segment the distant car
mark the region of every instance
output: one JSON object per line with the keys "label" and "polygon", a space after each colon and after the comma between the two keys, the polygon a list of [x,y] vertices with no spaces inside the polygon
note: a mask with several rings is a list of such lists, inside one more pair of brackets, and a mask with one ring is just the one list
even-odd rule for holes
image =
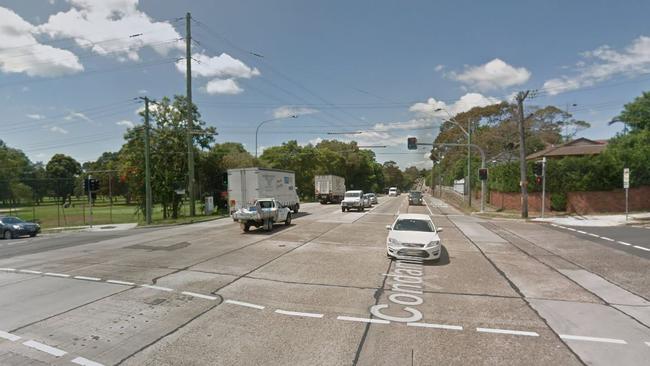
{"label": "distant car", "polygon": [[35,237],[40,231],[40,225],[36,224],[37,223],[26,222],[17,217],[9,216],[0,217],[0,233],[4,239],[11,239],[16,238],[22,236],[26,236]]}
{"label": "distant car", "polygon": [[363,191],[359,190],[352,190],[346,192],[343,200],[341,203],[341,208],[342,212],[349,211],[350,209],[354,209],[360,211],[364,211],[365,207],[367,207],[366,199],[364,199]]}
{"label": "distant car", "polygon": [[388,193],[389,197],[394,197],[398,196],[398,191],[396,187],[392,187],[390,188]]}
{"label": "distant car", "polygon": [[364,195],[367,196],[371,199],[370,200],[371,204],[377,204],[378,202],[378,201],[377,197],[375,193],[368,193]]}
{"label": "distant car", "polygon": [[372,207],[372,202],[371,198],[368,194],[364,194],[363,197],[363,201],[364,207],[368,208]]}
{"label": "distant car", "polygon": [[423,204],[423,200],[422,193],[419,191],[411,191],[408,196],[409,204],[410,205],[421,205]]}
{"label": "distant car", "polygon": [[436,228],[428,215],[420,214],[400,214],[392,225],[385,226],[389,231],[386,241],[387,247],[387,256],[392,258],[403,259],[438,260],[440,257],[442,249],[441,240],[438,234],[442,229]]}

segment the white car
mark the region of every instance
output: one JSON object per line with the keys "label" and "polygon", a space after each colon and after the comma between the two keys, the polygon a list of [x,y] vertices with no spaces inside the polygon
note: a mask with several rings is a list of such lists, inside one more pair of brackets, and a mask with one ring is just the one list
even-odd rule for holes
{"label": "white car", "polygon": [[387,244],[387,256],[392,258],[401,259],[436,260],[440,258],[442,247],[440,238],[438,234],[442,229],[436,228],[428,215],[420,214],[400,214],[393,224],[385,227],[389,230],[386,242]]}
{"label": "white car", "polygon": [[391,187],[389,190],[388,196],[390,197],[394,197],[398,196],[398,191],[396,187]]}
{"label": "white car", "polygon": [[344,198],[341,203],[341,207],[342,213],[351,210],[349,209],[354,209],[358,211],[364,211],[366,206],[369,205],[367,200],[363,197],[364,193],[360,190],[352,190],[346,192]]}

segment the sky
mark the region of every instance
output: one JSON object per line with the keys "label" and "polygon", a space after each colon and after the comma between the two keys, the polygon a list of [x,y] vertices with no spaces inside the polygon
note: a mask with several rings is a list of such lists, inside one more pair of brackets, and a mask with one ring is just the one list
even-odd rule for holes
{"label": "sky", "polygon": [[25,152],[34,161],[47,162],[54,153],[65,153],[82,162],[96,159],[102,152],[119,150],[126,130],[143,123],[137,112],[143,106],[139,96],[155,99],[185,93],[185,13],[191,12],[193,98],[207,124],[217,128],[216,142],[237,141],[254,154],[256,126],[269,119],[259,131],[259,150],[294,139],[303,145],[333,138],[386,148],[374,148],[378,161],[394,160],[401,166],[431,167],[423,151],[407,151],[406,138],[415,135],[422,143],[434,139],[441,121],[459,112],[505,100],[522,90],[537,90],[536,97],[525,101],[527,107],[555,105],[592,124],[578,136],[596,139],[610,138],[622,130],[621,124],[607,125],[626,103],[650,89],[650,1],[481,1],[291,0],[185,1],[115,0],[0,0],[0,140]]}

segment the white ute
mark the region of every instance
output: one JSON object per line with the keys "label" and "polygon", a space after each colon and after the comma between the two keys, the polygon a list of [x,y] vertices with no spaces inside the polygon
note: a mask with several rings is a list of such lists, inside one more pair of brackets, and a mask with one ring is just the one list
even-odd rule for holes
{"label": "white ute", "polygon": [[355,209],[359,211],[364,211],[367,204],[363,196],[364,195],[363,191],[359,190],[352,190],[346,192],[343,200],[341,203],[341,208],[342,212],[348,211],[351,209]]}
{"label": "white ute", "polygon": [[242,208],[236,211],[232,214],[233,220],[239,222],[241,227],[244,232],[248,232],[251,226],[257,227],[261,227],[266,231],[272,231],[274,223],[284,222],[285,225],[291,225],[291,211],[289,208],[281,206],[274,198],[266,198],[264,199],[258,199],[253,206],[246,208]]}

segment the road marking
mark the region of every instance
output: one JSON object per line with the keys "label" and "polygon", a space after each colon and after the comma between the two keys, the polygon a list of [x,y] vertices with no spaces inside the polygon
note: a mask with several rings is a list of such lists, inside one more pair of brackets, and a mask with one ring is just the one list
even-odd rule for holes
{"label": "road marking", "polygon": [[578,230],[571,228],[568,227],[565,229],[576,232]]}
{"label": "road marking", "polygon": [[210,300],[217,300],[217,297],[213,296],[205,295],[192,292],[184,291],[183,290],[182,294],[199,298]]}
{"label": "road marking", "polygon": [[0,338],[2,338],[13,342],[14,341],[21,339],[21,337],[10,333],[6,332],[0,330]]}
{"label": "road marking", "polygon": [[12,272],[17,270],[13,268],[12,268],[0,268],[0,271],[7,271]]}
{"label": "road marking", "polygon": [[632,246],[632,244],[626,242],[620,241],[618,241],[618,243],[624,245],[628,246]]}
{"label": "road marking", "polygon": [[477,328],[475,329],[479,332],[491,333],[504,334],[509,334],[516,335],[529,336],[538,337],[539,335],[538,333],[534,332],[523,331],[511,330],[504,329],[488,328]]}
{"label": "road marking", "polygon": [[135,285],[135,283],[131,282],[115,280],[107,280],[106,282],[108,283],[115,284],[131,286]]}
{"label": "road marking", "polygon": [[570,340],[588,341],[597,342],[609,343],[622,344],[627,344],[627,342],[623,340],[618,339],[604,338],[595,337],[581,336],[571,335],[559,334],[560,338]]}
{"label": "road marking", "polygon": [[577,230],[578,233],[583,234],[587,234],[587,232],[581,230]]}
{"label": "road marking", "polygon": [[256,309],[261,310],[263,310],[265,307],[261,305],[258,305],[250,303],[233,300],[225,300],[224,303],[228,303],[230,304],[242,306]]}
{"label": "road marking", "polygon": [[23,273],[34,274],[42,274],[42,272],[38,271],[31,270],[27,270],[21,269],[22,270],[18,270]]}
{"label": "road marking", "polygon": [[634,245],[633,247],[639,249],[646,251],[650,251],[650,249],[643,247]]}
{"label": "road marking", "polygon": [[599,237],[599,235],[591,233],[589,233],[587,234],[593,237]]}
{"label": "road marking", "polygon": [[101,281],[101,278],[92,277],[80,276],[74,276],[73,278],[82,280],[95,281]]}
{"label": "road marking", "polygon": [[407,323],[407,326],[419,327],[432,328],[440,329],[457,330],[463,330],[462,326],[449,325],[441,324],[426,323],[416,322],[409,322],[411,323]]}
{"label": "road marking", "polygon": [[174,291],[174,290],[170,288],[157,286],[153,285],[142,284],[141,287],[143,287],[151,289],[163,291],[170,292]]}
{"label": "road marking", "polygon": [[105,365],[87,359],[82,357],[78,357],[70,361],[73,363],[84,366],[103,366]]}
{"label": "road marking", "polygon": [[605,240],[613,242],[616,240],[610,238],[601,236],[600,238],[604,240]]}
{"label": "road marking", "polygon": [[337,318],[338,320],[351,321],[368,323],[385,324],[389,324],[390,322],[391,321],[380,319],[376,319],[362,318],[356,317],[342,316],[338,316]]}
{"label": "road marking", "polygon": [[646,345],[650,347],[650,342],[644,342]]}
{"label": "road marking", "polygon": [[56,273],[52,273],[48,272],[43,274],[46,276],[56,277],[67,278],[71,276],[67,274]]}
{"label": "road marking", "polygon": [[323,314],[315,313],[300,312],[290,311],[279,309],[275,309],[275,313],[294,316],[308,317],[315,318],[321,318],[324,316]]}
{"label": "road marking", "polygon": [[553,224],[551,223],[550,225],[554,227],[559,227],[559,225]]}
{"label": "road marking", "polygon": [[45,344],[31,340],[24,342],[23,345],[30,347],[57,357],[63,356],[63,355],[67,354],[67,352],[54,347],[49,346]]}

